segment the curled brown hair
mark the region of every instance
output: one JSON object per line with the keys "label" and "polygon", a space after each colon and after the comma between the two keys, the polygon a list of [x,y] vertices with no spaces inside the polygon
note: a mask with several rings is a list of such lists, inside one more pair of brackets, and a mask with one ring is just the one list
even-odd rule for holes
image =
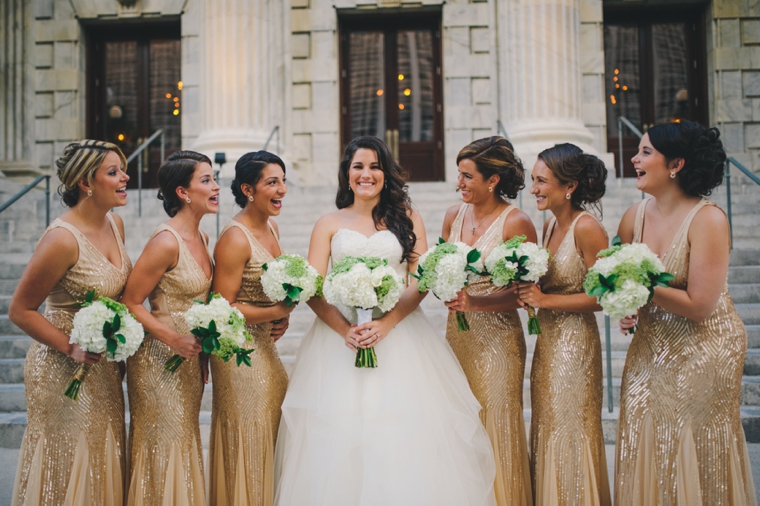
{"label": "curled brown hair", "polygon": [[76,142],[72,142],[65,147],[61,156],[56,160],[57,174],[61,184],[58,188],[58,192],[67,208],[75,206],[79,200],[79,183],[83,178],[91,185],[95,173],[102,163],[109,151],[112,151],[118,155],[121,163],[121,170],[126,171],[127,165],[125,156],[117,145],[104,141],[86,139]]}
{"label": "curled brown hair", "polygon": [[457,165],[462,160],[467,159],[472,160],[485,181],[493,175],[499,176],[499,181],[495,188],[496,194],[505,199],[512,199],[516,198],[520,190],[524,188],[524,170],[521,160],[515,155],[513,145],[506,139],[499,136],[494,136],[477,140],[472,142],[460,150],[456,160]]}
{"label": "curled brown hair", "polygon": [[187,188],[190,184],[195,170],[198,165],[203,162],[208,163],[211,167],[211,160],[205,155],[193,151],[186,150],[173,153],[166,159],[160,167],[157,175],[159,187],[157,198],[163,201],[163,206],[166,212],[171,218],[177,214],[184,204],[181,198],[177,195],[176,190],[179,187]]}
{"label": "curled brown hair", "polygon": [[573,182],[577,182],[577,187],[571,195],[571,204],[578,209],[586,209],[590,205],[601,217],[602,213],[601,199],[606,191],[605,183],[607,175],[607,170],[603,162],[596,156],[584,153],[579,147],[569,143],[558,144],[539,153],[538,158],[544,162],[562,185]]}

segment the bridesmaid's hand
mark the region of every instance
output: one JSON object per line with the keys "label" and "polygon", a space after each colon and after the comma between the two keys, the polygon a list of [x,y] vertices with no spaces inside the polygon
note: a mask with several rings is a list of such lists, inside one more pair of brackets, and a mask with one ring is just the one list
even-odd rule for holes
{"label": "bridesmaid's hand", "polygon": [[284,301],[276,303],[273,307],[277,317],[273,320],[279,320],[289,316],[296,308],[297,304],[292,304],[289,306],[286,305]]}
{"label": "bridesmaid's hand", "polygon": [[77,344],[71,344],[68,351],[67,355],[71,358],[78,362],[91,365],[99,362],[102,355],[93,353],[87,352]]}
{"label": "bridesmaid's hand", "polygon": [[199,354],[199,362],[201,370],[202,378],[204,384],[208,384],[209,376],[209,362],[210,356],[204,353]]}
{"label": "bridesmaid's hand", "polygon": [[447,308],[449,312],[458,312],[473,311],[471,298],[467,292],[463,289],[458,292],[456,298],[449,301],[445,301],[444,303]]}
{"label": "bridesmaid's hand", "polygon": [[281,338],[287,330],[289,326],[289,316],[273,321],[270,331],[270,336],[275,342]]}
{"label": "bridesmaid's hand", "polygon": [[357,332],[360,336],[358,342],[360,348],[368,348],[373,347],[378,344],[381,340],[385,338],[395,325],[390,322],[386,317],[385,317],[365,323],[357,327]]}
{"label": "bridesmaid's hand", "polygon": [[520,282],[517,284],[518,302],[523,309],[527,306],[530,306],[534,308],[539,308],[543,307],[544,295],[539,286],[532,282]]}
{"label": "bridesmaid's hand", "polygon": [[344,337],[345,343],[347,347],[356,353],[359,346],[359,340],[361,336],[357,331],[358,328],[357,325],[351,325],[347,333]]}
{"label": "bridesmaid's hand", "polygon": [[625,335],[629,334],[631,329],[636,326],[637,321],[638,317],[635,315],[629,316],[623,318],[619,320],[619,325],[621,333]]}
{"label": "bridesmaid's hand", "polygon": [[186,335],[182,335],[176,334],[174,339],[170,346],[178,355],[184,359],[191,359],[197,356],[201,353],[202,349],[201,345],[194,336],[190,334]]}

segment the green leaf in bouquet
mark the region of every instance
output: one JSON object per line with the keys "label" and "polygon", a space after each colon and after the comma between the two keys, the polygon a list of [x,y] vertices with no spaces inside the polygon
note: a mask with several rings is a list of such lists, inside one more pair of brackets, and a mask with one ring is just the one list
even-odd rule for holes
{"label": "green leaf in bouquet", "polygon": [[239,368],[243,364],[247,365],[248,367],[252,367],[252,363],[250,355],[255,350],[253,348],[247,349],[238,348],[236,352],[236,364]]}
{"label": "green leaf in bouquet", "polygon": [[469,271],[479,275],[482,275],[486,273],[480,271],[471,265],[468,264],[465,268],[465,271]]}
{"label": "green leaf in bouquet", "polygon": [[466,259],[468,264],[471,264],[475,262],[480,259],[481,255],[481,253],[476,249],[472,249],[468,254]]}
{"label": "green leaf in bouquet", "polygon": [[194,302],[198,304],[204,304],[206,303],[202,300],[197,299],[193,299],[193,303]]}
{"label": "green leaf in bouquet", "polygon": [[217,332],[217,328],[216,324],[214,320],[212,320],[209,322],[208,331],[210,333],[215,333]]}
{"label": "green leaf in bouquet", "polygon": [[265,271],[269,270],[268,269],[268,265],[269,264],[266,263],[262,264],[262,269]]}
{"label": "green leaf in bouquet", "polygon": [[112,326],[111,322],[107,321],[105,321],[103,326],[102,333],[103,337],[107,338],[111,336],[113,332]]}
{"label": "green leaf in bouquet", "polygon": [[201,327],[197,327],[199,328],[194,328],[189,332],[199,339],[203,339],[204,338],[208,335],[208,331]]}
{"label": "green leaf in bouquet", "polygon": [[126,337],[122,334],[116,334],[115,337],[120,343],[125,344],[126,344]]}
{"label": "green leaf in bouquet", "polygon": [[675,279],[675,276],[671,274],[666,272],[661,273],[652,277],[651,282],[652,280],[652,286],[661,286],[665,287],[669,285],[669,282]]}
{"label": "green leaf in bouquet", "polygon": [[118,344],[116,340],[111,338],[106,340],[106,347],[108,352],[113,356],[118,348]]}
{"label": "green leaf in bouquet", "polygon": [[518,247],[521,244],[527,240],[527,237],[524,235],[520,235],[522,236],[517,236],[513,237],[504,243],[505,247],[509,249],[513,249]]}
{"label": "green leaf in bouquet", "polygon": [[292,306],[294,302],[299,296],[302,291],[302,288],[292,285],[288,283],[283,283],[283,288],[287,294],[285,301],[288,307]]}
{"label": "green leaf in bouquet", "polygon": [[212,291],[213,292],[209,292],[209,293],[206,300],[206,304],[209,304],[213,298],[220,296],[219,295]]}
{"label": "green leaf in bouquet", "polygon": [[96,297],[96,295],[95,290],[91,290],[86,294],[85,299],[83,302],[77,303],[81,308],[86,307],[92,304]]}
{"label": "green leaf in bouquet", "polygon": [[618,246],[622,245],[622,241],[620,237],[621,236],[615,235],[617,236],[614,236],[611,242],[611,245],[614,246]]}
{"label": "green leaf in bouquet", "polygon": [[121,319],[118,313],[114,315],[114,317],[112,325],[112,332],[117,332],[121,327]]}
{"label": "green leaf in bouquet", "polygon": [[442,237],[439,237],[437,245],[438,244],[442,244],[446,242]]}

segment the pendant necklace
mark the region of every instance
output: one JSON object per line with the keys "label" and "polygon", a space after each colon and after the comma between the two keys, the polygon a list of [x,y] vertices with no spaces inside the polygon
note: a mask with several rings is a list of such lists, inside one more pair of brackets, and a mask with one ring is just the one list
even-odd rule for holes
{"label": "pendant necklace", "polygon": [[476,230],[479,229],[483,222],[492,214],[494,210],[498,208],[498,204],[497,203],[496,207],[483,218],[480,221],[476,227],[474,216],[474,208],[471,208],[471,235],[475,236],[474,235]]}

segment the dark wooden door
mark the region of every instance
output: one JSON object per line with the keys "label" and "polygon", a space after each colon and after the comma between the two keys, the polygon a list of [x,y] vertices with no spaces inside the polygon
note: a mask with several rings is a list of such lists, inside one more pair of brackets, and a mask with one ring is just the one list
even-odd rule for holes
{"label": "dark wooden door", "polygon": [[[123,25],[92,26],[87,28],[87,77],[88,137],[111,142],[118,145],[127,157],[155,132],[160,129],[165,133],[165,157],[181,148],[181,122],[182,100],[180,33],[179,23],[162,24],[145,26]],[[158,138],[142,155],[143,176],[143,188],[157,188],[156,174],[161,162],[160,142]],[[129,187],[138,187],[138,162],[136,158],[129,164],[128,172],[130,176]]]}
{"label": "dark wooden door", "polygon": [[[706,125],[708,120],[707,93],[706,49],[703,7],[670,9],[639,8],[605,8],[604,18],[605,80],[608,149],[615,154],[616,168],[619,172],[619,145],[618,118],[624,116],[643,133],[654,125],[671,121],[691,120]],[[637,152],[639,140],[628,128],[623,127],[623,168],[625,177],[636,177],[631,159]]]}
{"label": "dark wooden door", "polygon": [[354,137],[365,135],[377,136],[388,144],[396,159],[409,173],[412,181],[435,181],[444,179],[440,28],[441,20],[440,9],[416,13],[357,15],[340,15],[341,51],[341,126],[343,147]]}

